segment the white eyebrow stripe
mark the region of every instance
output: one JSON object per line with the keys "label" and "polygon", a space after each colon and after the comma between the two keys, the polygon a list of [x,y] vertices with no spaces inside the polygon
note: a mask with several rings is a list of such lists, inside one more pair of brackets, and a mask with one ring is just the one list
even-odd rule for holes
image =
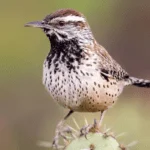
{"label": "white eyebrow stripe", "polygon": [[71,16],[61,17],[56,18],[53,20],[58,20],[67,22],[70,21],[74,22],[75,21],[79,21],[86,22],[86,21],[83,17],[75,16],[69,15]]}

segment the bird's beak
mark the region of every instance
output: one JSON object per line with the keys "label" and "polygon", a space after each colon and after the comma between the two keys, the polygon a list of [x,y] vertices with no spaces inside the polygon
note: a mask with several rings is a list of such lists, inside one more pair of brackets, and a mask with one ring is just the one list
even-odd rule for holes
{"label": "bird's beak", "polygon": [[35,22],[30,22],[24,25],[26,27],[32,27],[41,28],[45,28],[50,29],[50,26],[46,24],[45,24],[41,21],[33,21]]}

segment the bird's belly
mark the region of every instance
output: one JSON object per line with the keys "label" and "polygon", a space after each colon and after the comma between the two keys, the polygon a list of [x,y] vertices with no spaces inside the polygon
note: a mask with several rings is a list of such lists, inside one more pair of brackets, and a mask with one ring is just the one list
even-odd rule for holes
{"label": "bird's belly", "polygon": [[116,102],[117,98],[120,94],[122,92],[123,86],[120,82],[116,82],[118,81],[112,79],[108,81],[102,77],[99,73],[95,73],[94,75],[91,73],[87,73],[89,74],[84,73],[84,75],[76,72],[69,72],[63,68],[54,74],[54,72],[53,68],[49,69],[49,71],[46,67],[44,70],[43,78],[43,82],[46,88],[54,100],[60,104],[61,105],[65,107],[75,111],[86,112],[95,112],[104,110],[110,107]]}
{"label": "bird's belly", "polygon": [[112,106],[114,106],[112,105],[116,102],[117,98],[111,98],[104,96],[106,95],[101,94],[98,99],[94,97],[88,97],[83,99],[81,105],[80,103],[79,107],[74,107],[74,110],[81,112],[96,112],[105,110]]}
{"label": "bird's belly", "polygon": [[[75,111],[84,112],[95,112],[105,110],[114,105],[117,99],[117,97],[121,94],[118,92],[122,89],[119,89],[117,85],[115,86],[113,85],[109,87],[106,86],[110,84],[106,82],[105,83],[105,89],[102,84],[101,82],[102,87],[97,87],[93,84],[89,82],[89,86],[87,86],[84,84],[80,84],[76,81],[75,83],[69,82],[68,84],[66,81],[66,85],[64,82],[64,87],[57,88],[56,85],[53,87],[56,87],[56,89],[51,91],[51,95],[53,95],[53,99],[55,100],[61,105],[67,108]],[[97,80],[97,86],[98,86],[99,85]]]}
{"label": "bird's belly", "polygon": [[105,110],[114,105],[117,100],[118,97],[122,91],[122,86],[118,85],[120,84],[113,81],[112,82],[108,82],[104,80],[99,82],[98,80],[93,83],[92,83],[88,81],[86,82],[89,83],[89,86],[81,85],[81,89],[83,89],[79,91],[81,92],[76,92],[76,99],[72,99],[72,101],[73,102],[69,103],[68,108],[75,110],[73,111],[88,112],[95,112]]}

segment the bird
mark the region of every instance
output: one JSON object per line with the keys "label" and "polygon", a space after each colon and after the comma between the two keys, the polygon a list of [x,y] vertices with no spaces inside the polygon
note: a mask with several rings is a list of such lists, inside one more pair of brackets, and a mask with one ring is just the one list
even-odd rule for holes
{"label": "bird", "polygon": [[139,87],[143,87],[150,88],[150,81],[130,76],[128,72],[125,71],[117,61],[113,59],[106,49],[96,41],[86,18],[83,14],[75,10],[71,9],[60,9],[46,16],[43,20],[39,21],[35,21],[25,24],[25,27],[34,27],[42,29],[48,38],[50,42],[50,50],[44,62],[43,67],[43,83],[51,96],[56,102],[65,108],[69,109],[68,114],[61,120],[64,121],[74,112],[100,112],[100,117],[99,124],[101,124],[104,116],[105,112],[115,104],[119,96],[122,92],[124,88],[129,85],[133,85]]}

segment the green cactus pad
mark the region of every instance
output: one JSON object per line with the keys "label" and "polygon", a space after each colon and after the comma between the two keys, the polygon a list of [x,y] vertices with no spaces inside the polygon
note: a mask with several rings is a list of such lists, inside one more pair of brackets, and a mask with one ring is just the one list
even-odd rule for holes
{"label": "green cactus pad", "polygon": [[100,133],[89,133],[87,136],[87,140],[83,135],[82,137],[78,137],[78,138],[72,141],[71,142],[65,149],[66,150],[121,150],[121,148],[119,148],[119,144],[116,140],[116,139],[111,136],[105,136],[104,134]]}

